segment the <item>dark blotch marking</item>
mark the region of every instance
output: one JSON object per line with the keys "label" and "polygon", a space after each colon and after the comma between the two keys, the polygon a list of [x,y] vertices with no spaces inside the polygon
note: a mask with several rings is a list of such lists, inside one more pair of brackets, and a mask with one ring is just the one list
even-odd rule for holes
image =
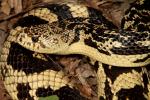
{"label": "dark blotch marking", "polygon": [[[118,100],[126,100],[127,96],[129,99],[130,100],[145,100],[144,95],[143,97],[143,93],[147,94],[147,82],[145,81],[148,81],[147,78],[144,79],[145,76],[143,76],[143,80],[146,82],[145,85],[144,83],[145,87],[140,86],[138,85],[131,89],[121,89],[121,90],[117,92],[117,96],[119,97]],[[122,74],[125,73],[132,73],[132,70],[134,70],[140,73],[142,70],[143,69],[139,67],[133,68],[128,67],[124,68],[113,66],[110,68],[109,69],[109,65],[103,64],[103,67],[107,77],[109,77],[112,82],[112,84],[113,84],[117,77]],[[106,100],[110,100],[112,99],[112,95],[113,95],[111,91],[111,89],[108,83],[110,83],[106,80],[105,84],[105,88]]]}
{"label": "dark blotch marking", "polygon": [[[130,7],[125,13],[125,15],[128,15],[129,13],[129,16],[124,17],[121,22],[121,27],[123,28],[126,21],[135,21],[131,26],[126,29],[126,30],[130,31],[134,28],[135,30],[137,26],[138,31],[142,31],[140,32],[145,31],[150,31],[150,29],[148,25],[146,25],[148,22],[150,22],[150,17],[149,19],[150,14],[149,13],[144,11],[145,10],[150,10],[150,0],[144,0],[144,4],[140,5],[137,3],[135,3],[140,1],[136,1],[132,3]],[[145,25],[145,26],[141,25],[140,22],[143,22]],[[135,15],[137,15],[140,17],[135,18]],[[131,9],[134,8],[136,9]],[[139,11],[141,12],[138,12]]]}
{"label": "dark blotch marking", "polygon": [[129,89],[122,89],[118,92],[115,94],[118,96],[118,100],[126,100],[127,97],[129,100],[148,100],[144,97],[143,92],[144,90],[142,86],[137,85],[133,88]]}
{"label": "dark blotch marking", "polygon": [[32,40],[34,42],[38,42],[38,38],[40,37],[34,37],[33,35]]}
{"label": "dark blotch marking", "polygon": [[60,88],[60,89],[55,91],[55,95],[56,93],[60,99],[58,100],[87,100],[82,96],[81,96],[79,91],[75,89],[70,88],[69,86],[67,86]]}
{"label": "dark blotch marking", "polygon": [[94,17],[92,18],[98,18],[96,17],[101,18],[102,18],[102,12],[93,8],[89,7],[88,10],[89,16],[90,18]]}
{"label": "dark blotch marking", "polygon": [[18,83],[17,85],[17,89],[18,91],[17,96],[19,100],[34,100],[33,96],[32,98],[31,95],[29,94],[29,90],[31,90],[31,86],[30,88],[29,83],[26,84],[22,83]]}
{"label": "dark blotch marking", "polygon": [[144,89],[144,93],[147,94],[149,93],[148,86],[149,82],[149,78],[147,74],[149,73],[144,73],[142,77],[143,77]]}
{"label": "dark blotch marking", "polygon": [[75,36],[71,43],[68,45],[70,45],[74,43],[79,41],[80,40],[79,36],[80,37],[79,31],[81,30],[76,29],[75,32]]}
{"label": "dark blotch marking", "polygon": [[99,50],[98,51],[107,55],[110,55],[110,53],[101,49],[98,49],[98,48],[97,43],[92,41],[92,39],[90,37],[89,39],[85,39],[84,42],[86,45],[93,47],[97,49]]}
{"label": "dark blotch marking", "polygon": [[[61,6],[60,4],[51,4],[51,5],[46,6],[48,9],[57,15],[59,20],[62,20],[62,19],[73,18],[72,14],[71,14],[71,11],[69,9],[71,8],[67,6],[66,4],[62,4]],[[45,7],[45,6],[44,7]]]}
{"label": "dark blotch marking", "polygon": [[94,65],[94,68],[97,73],[99,66],[99,62],[97,60]]}
{"label": "dark blotch marking", "polygon": [[36,16],[30,15],[25,17],[19,19],[16,24],[14,24],[13,28],[14,26],[14,28],[18,26],[24,27],[28,27],[36,25],[45,24],[47,24],[49,22]]}
{"label": "dark blotch marking", "polygon": [[145,71],[146,70],[142,77],[143,77],[144,89],[144,93],[147,94],[149,93],[148,87],[149,81],[150,68],[150,64],[146,65],[148,66],[144,66]]}
{"label": "dark blotch marking", "polygon": [[71,23],[81,23],[85,21],[86,19],[90,19],[89,18],[79,17],[73,17],[75,18],[70,18],[66,20],[69,21]]}
{"label": "dark blotch marking", "polygon": [[12,68],[15,70],[20,71],[24,71],[28,76],[28,74],[32,74],[36,72],[39,73],[49,69],[59,71],[59,69],[55,67],[56,65],[51,61],[46,61],[36,58],[34,58],[32,54],[35,52],[26,49],[19,45],[20,44],[15,43],[11,43],[10,51],[7,59],[8,65],[12,65]]}
{"label": "dark blotch marking", "polygon": [[108,78],[109,77],[111,79],[112,83],[115,81],[118,76],[124,73],[129,73],[133,71],[131,70],[134,70],[138,72],[141,72],[141,68],[139,67],[134,68],[128,67],[122,68],[124,67],[111,66],[113,67],[109,68],[109,65],[105,64],[103,64],[103,67],[105,72]]}
{"label": "dark blotch marking", "polygon": [[139,24],[137,27],[138,31],[141,32],[146,31],[146,30],[150,31],[149,26],[146,26],[142,24]]}
{"label": "dark blotch marking", "polygon": [[[149,46],[143,46],[143,47],[140,47],[140,46],[133,46],[133,47],[120,47],[121,48],[113,47],[112,49],[110,49],[114,54],[119,54],[119,55],[136,55],[136,54],[146,54],[146,53],[150,53],[150,49],[149,49]],[[146,60],[147,58],[146,59],[143,59],[143,60]],[[138,63],[140,60],[138,60]],[[142,59],[141,60],[142,60]]]}
{"label": "dark blotch marking", "polygon": [[103,16],[101,11],[98,10],[90,7],[88,7],[89,18],[89,20],[90,18],[89,23],[99,23],[103,24],[107,27],[112,29],[116,29],[118,27],[116,26],[110,21]]}
{"label": "dark blotch marking", "polygon": [[82,22],[76,23],[77,22],[73,23],[69,23],[71,24],[67,25],[67,29],[71,30],[75,30],[76,31],[74,32],[80,34],[78,33],[82,30],[84,30],[85,34],[91,34],[93,32],[94,28],[94,24]]}
{"label": "dark blotch marking", "polygon": [[[116,35],[116,37],[112,36],[114,37],[110,37],[110,36],[108,37],[114,39],[114,41],[118,41],[122,43],[122,45],[126,46],[124,47],[113,47],[111,50],[113,53],[123,55],[130,55],[141,54],[145,54],[150,52],[150,50],[149,46],[145,46],[137,42],[140,41],[145,41],[149,40],[149,34],[146,32],[138,33],[140,32],[134,32],[122,30],[120,30],[120,35]],[[127,39],[124,38],[127,37]]]}
{"label": "dark blotch marking", "polygon": [[[86,35],[87,34],[88,34],[92,33],[93,29],[92,30],[93,26],[92,24],[82,23],[83,22],[79,23],[73,23],[68,25],[67,27],[69,30],[73,30],[73,27],[75,32],[75,38],[73,40],[70,44],[74,43],[79,41],[80,40],[79,36],[80,38],[80,31],[84,31]],[[75,26],[78,26],[79,24],[79,27],[74,28]],[[89,27],[89,25],[90,25],[90,26]]]}
{"label": "dark blotch marking", "polygon": [[111,92],[111,88],[110,88],[108,80],[106,80],[105,85],[105,89],[104,87],[106,98],[106,100],[112,100],[112,97],[113,93]]}
{"label": "dark blotch marking", "polygon": [[62,87],[59,89],[55,91],[50,88],[51,87],[45,88],[38,88],[36,92],[36,95],[39,97],[44,97],[52,95],[57,95],[59,98],[59,100],[87,100],[82,96],[81,96],[79,91],[75,89],[68,87],[70,86],[65,86],[63,87]]}
{"label": "dark blotch marking", "polygon": [[100,96],[99,99],[100,100],[105,100],[104,97]]}
{"label": "dark blotch marking", "polygon": [[39,97],[44,97],[48,96],[53,95],[54,91],[49,87],[48,88],[44,89],[46,88],[38,88],[36,91],[36,96]]}
{"label": "dark blotch marking", "polygon": [[86,30],[86,27],[82,26],[86,24],[87,23],[81,23],[83,22],[79,23],[70,23],[67,25],[67,29],[72,30],[74,29],[79,30]]}
{"label": "dark blotch marking", "polygon": [[97,43],[92,41],[92,39],[90,38],[86,39],[84,41],[86,45],[96,48],[98,48]]}
{"label": "dark blotch marking", "polygon": [[150,10],[150,1],[148,0],[144,0],[144,3],[141,5],[135,4],[135,6],[136,8],[141,10],[145,9],[146,10]]}
{"label": "dark blotch marking", "polygon": [[134,62],[134,63],[145,62],[148,58],[149,60],[150,56],[149,54],[148,56],[143,58],[144,59],[138,59],[135,61]]}
{"label": "dark blotch marking", "polygon": [[99,52],[107,55],[111,55],[109,52],[99,49],[98,50]]}

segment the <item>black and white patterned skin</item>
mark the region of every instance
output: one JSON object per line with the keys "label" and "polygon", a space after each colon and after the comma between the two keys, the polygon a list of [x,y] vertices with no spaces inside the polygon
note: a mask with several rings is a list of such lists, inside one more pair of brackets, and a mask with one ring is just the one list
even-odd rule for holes
{"label": "black and white patterned skin", "polygon": [[[61,41],[71,46],[71,45],[80,41],[84,41],[84,44],[97,50],[101,53],[107,56],[111,56],[114,54],[121,55],[120,59],[127,56],[138,55],[142,57],[140,59],[132,58],[134,63],[143,63],[143,66],[136,66],[132,67],[130,66],[124,65],[124,67],[117,65],[110,65],[108,61],[108,63],[102,61],[96,61],[93,65],[97,74],[98,88],[97,95],[98,93],[98,100],[148,100],[150,97],[149,67],[150,59],[150,16],[150,0],[143,0],[143,2],[134,2],[128,10],[122,20],[121,29],[118,29],[113,23],[109,21],[103,16],[101,12],[95,9],[81,5],[68,3],[64,4],[51,4],[44,6],[35,8],[27,13],[20,19],[18,21],[10,32],[10,34],[4,44],[0,57],[0,68],[1,74],[3,78],[4,84],[8,92],[13,100],[37,100],[41,97],[44,97],[52,95],[57,95],[60,100],[85,100],[89,99],[83,96],[82,96],[80,92],[63,71],[57,67],[54,63],[47,58],[52,56],[47,53],[38,52],[38,49],[31,49],[27,48],[23,45],[29,45],[27,47],[31,47],[39,41],[41,36],[46,37],[47,32],[55,32],[50,34],[58,33],[57,34],[59,38],[59,33],[64,37],[60,37]],[[48,41],[44,41],[41,47],[44,48],[48,45]],[[52,43],[59,43],[59,41],[56,37]],[[116,47],[116,42],[122,43]],[[31,39],[25,38],[27,36],[31,37]],[[92,57],[83,53],[83,55],[91,57],[93,59]],[[57,45],[56,47],[62,47],[64,46]],[[83,38],[81,33],[84,32]],[[124,61],[122,65],[126,63]],[[144,61],[146,63],[144,66]],[[75,35],[71,33],[75,33]],[[53,49],[55,50],[55,46]]]}

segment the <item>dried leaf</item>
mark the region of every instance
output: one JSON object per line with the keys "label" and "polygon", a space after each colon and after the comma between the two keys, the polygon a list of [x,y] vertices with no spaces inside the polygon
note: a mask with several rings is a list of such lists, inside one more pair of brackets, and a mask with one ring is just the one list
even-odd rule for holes
{"label": "dried leaf", "polygon": [[82,85],[84,84],[76,86],[79,88],[80,92],[84,93],[82,94],[88,96],[89,98],[92,94],[92,89],[91,88],[88,84]]}
{"label": "dried leaf", "polygon": [[[87,98],[90,98],[90,100],[93,100],[93,98],[97,98],[97,89],[94,88],[95,90],[94,89],[93,91],[93,86],[97,86],[96,76],[96,75],[95,71],[90,67],[92,67],[88,62],[86,58],[72,57],[67,57],[69,58],[63,57],[65,58],[60,59],[59,63],[64,66],[64,71],[66,75],[70,76],[72,77],[70,77],[72,81],[75,85],[77,89],[81,92],[81,94]],[[91,80],[92,79],[94,80],[93,82],[91,82]],[[91,79],[88,79],[90,78],[91,78]]]}
{"label": "dried leaf", "polygon": [[22,11],[22,0],[3,0],[1,4],[2,8],[1,6],[1,11],[8,15],[11,13],[12,12],[10,12],[13,7],[15,11],[15,13],[18,13]]}
{"label": "dried leaf", "polygon": [[[3,21],[5,22],[1,22],[0,25],[0,29],[6,31],[7,29],[7,21]],[[7,15],[3,13],[0,13],[0,20],[2,20],[2,19],[7,17]]]}
{"label": "dried leaf", "polygon": [[11,7],[8,2],[10,1],[8,0],[3,0],[1,4],[1,11],[8,15],[10,14]]}
{"label": "dried leaf", "polygon": [[23,6],[22,4],[22,9],[26,9],[31,7],[33,4],[32,0],[22,0]]}
{"label": "dried leaf", "polygon": [[9,0],[12,1],[12,5],[13,3],[12,8],[16,9],[15,10],[15,13],[18,13],[22,11],[22,0]]}

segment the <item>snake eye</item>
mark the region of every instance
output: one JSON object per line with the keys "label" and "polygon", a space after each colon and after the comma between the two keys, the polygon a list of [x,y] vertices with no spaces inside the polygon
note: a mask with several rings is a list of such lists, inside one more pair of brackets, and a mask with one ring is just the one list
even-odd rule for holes
{"label": "snake eye", "polygon": [[40,37],[32,37],[32,41],[34,42],[38,42],[38,38]]}

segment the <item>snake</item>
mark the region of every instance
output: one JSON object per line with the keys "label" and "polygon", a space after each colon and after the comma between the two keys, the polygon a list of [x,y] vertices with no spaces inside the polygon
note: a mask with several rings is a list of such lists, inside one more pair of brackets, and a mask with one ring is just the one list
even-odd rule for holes
{"label": "snake", "polygon": [[59,100],[87,100],[89,99],[82,95],[76,87],[61,69],[56,68],[49,60],[48,57],[52,55],[68,55],[77,54],[89,57],[90,61],[93,61],[93,67],[95,67],[97,78],[97,100],[150,100],[150,86],[149,75],[150,55],[150,0],[137,0],[132,3],[130,8],[126,10],[125,14],[122,19],[120,28],[119,28],[106,18],[104,17],[102,12],[96,9],[81,4],[69,3],[54,3],[40,6],[36,7],[31,10],[27,12],[14,24],[12,29],[10,30],[9,35],[5,41],[1,52],[0,59],[0,70],[6,90],[12,98],[14,100],[39,100],[40,97],[44,97],[53,95],[57,95],[59,98]]}

